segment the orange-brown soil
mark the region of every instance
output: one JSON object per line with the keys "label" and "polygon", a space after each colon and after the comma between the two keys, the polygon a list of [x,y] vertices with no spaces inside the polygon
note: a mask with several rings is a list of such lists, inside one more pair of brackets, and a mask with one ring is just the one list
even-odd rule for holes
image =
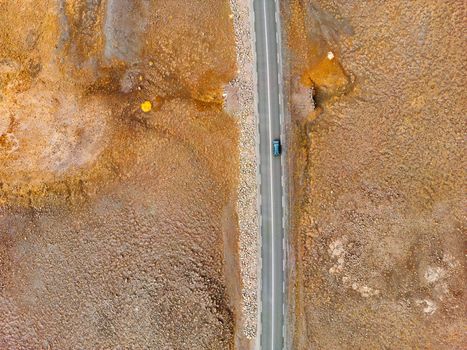
{"label": "orange-brown soil", "polygon": [[467,9],[463,1],[384,1],[283,0],[282,6],[287,47],[288,94],[290,103],[292,140],[289,163],[291,171],[292,223],[291,243],[293,255],[289,295],[293,307],[290,328],[294,349],[465,349],[465,245],[463,145],[465,133],[465,48],[464,31]]}
{"label": "orange-brown soil", "polygon": [[[0,316],[0,349],[226,349],[233,348],[238,327],[238,292],[237,225],[235,205],[238,170],[237,125],[231,116],[222,111],[222,87],[235,76],[235,44],[228,0],[182,1],[175,0],[151,1],[96,0],[92,1],[0,0]],[[151,102],[151,111],[140,107],[145,101]]]}

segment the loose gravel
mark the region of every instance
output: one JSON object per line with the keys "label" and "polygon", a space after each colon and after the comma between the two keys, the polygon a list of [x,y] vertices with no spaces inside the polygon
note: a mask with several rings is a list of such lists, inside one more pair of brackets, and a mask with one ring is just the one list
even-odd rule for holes
{"label": "loose gravel", "polygon": [[260,241],[258,217],[257,184],[257,155],[256,136],[257,124],[255,116],[254,79],[254,61],[251,14],[251,3],[246,0],[230,0],[236,37],[238,76],[231,84],[228,88],[236,92],[238,105],[233,114],[238,119],[240,131],[240,178],[238,192],[238,211],[240,235],[239,237],[241,278],[243,283],[242,292],[242,299],[243,327],[245,336],[251,340],[255,339],[257,332],[258,309],[259,253]]}

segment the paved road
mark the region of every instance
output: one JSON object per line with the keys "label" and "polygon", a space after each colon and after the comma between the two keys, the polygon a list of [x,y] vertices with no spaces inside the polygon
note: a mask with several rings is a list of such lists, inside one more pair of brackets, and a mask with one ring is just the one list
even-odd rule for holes
{"label": "paved road", "polygon": [[281,134],[281,115],[279,78],[277,22],[276,0],[254,0],[254,7],[257,62],[259,127],[260,147],[261,209],[262,258],[262,274],[261,297],[262,301],[260,342],[262,350],[282,349],[284,342],[283,337],[284,313],[283,307],[284,303],[283,238],[282,177],[281,157],[273,157],[271,144],[273,139],[280,138]]}

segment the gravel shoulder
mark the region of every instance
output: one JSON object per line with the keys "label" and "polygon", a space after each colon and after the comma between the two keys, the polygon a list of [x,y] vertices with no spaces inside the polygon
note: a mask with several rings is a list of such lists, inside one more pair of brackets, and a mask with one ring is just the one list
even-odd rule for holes
{"label": "gravel shoulder", "polygon": [[250,346],[254,343],[257,333],[258,311],[259,251],[260,242],[258,221],[257,180],[257,122],[255,117],[254,80],[254,59],[252,35],[251,8],[250,2],[246,0],[231,0],[236,41],[238,74],[236,78],[227,88],[227,97],[226,110],[237,118],[240,132],[239,144],[240,164],[240,175],[237,206],[240,232],[239,238],[241,279],[243,284],[242,290],[243,331],[245,336],[250,342]]}

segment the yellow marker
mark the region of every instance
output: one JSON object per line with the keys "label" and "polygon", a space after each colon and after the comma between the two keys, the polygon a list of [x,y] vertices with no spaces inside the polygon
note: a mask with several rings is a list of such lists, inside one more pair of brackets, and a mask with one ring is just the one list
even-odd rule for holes
{"label": "yellow marker", "polygon": [[141,110],[145,113],[147,113],[151,111],[152,107],[152,103],[149,101],[144,101],[141,105]]}

